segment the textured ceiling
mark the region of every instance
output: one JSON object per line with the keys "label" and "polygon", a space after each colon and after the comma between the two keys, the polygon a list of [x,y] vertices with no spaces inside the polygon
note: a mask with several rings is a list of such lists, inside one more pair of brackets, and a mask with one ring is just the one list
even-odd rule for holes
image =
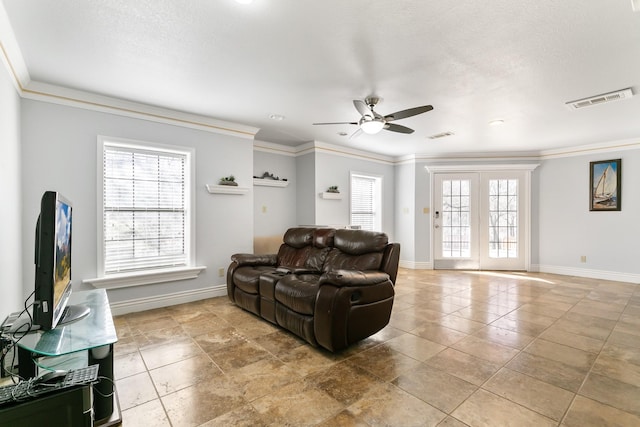
{"label": "textured ceiling", "polygon": [[[313,140],[389,155],[424,154],[428,155],[483,152],[531,152],[630,139],[640,137],[640,96],[573,111],[565,107],[565,102],[630,87],[636,92],[640,86],[640,13],[633,13],[630,0],[497,0],[419,1],[337,0],[256,0],[249,6],[230,0],[59,0],[55,1],[1,0],[31,81],[90,92],[260,128],[255,139],[294,146]],[[359,115],[351,101],[374,93],[384,100],[375,110],[382,114],[430,103],[435,110],[396,122],[417,130],[410,135],[387,132],[350,139],[339,132],[354,133],[356,125],[312,126],[313,122],[358,121]],[[433,140],[426,137],[443,132],[453,132],[454,136]],[[493,119],[505,120],[503,126],[488,126]],[[286,117],[281,121],[270,120],[271,113]]]}

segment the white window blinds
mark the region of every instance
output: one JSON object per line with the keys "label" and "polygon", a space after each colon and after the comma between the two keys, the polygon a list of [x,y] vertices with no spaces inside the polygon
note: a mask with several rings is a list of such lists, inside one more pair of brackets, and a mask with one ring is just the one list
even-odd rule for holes
{"label": "white window blinds", "polygon": [[186,266],[188,262],[188,247],[185,237],[187,233],[187,197],[186,180],[187,154],[168,151],[151,150],[105,143],[103,151],[103,241],[104,274],[118,273],[160,268]]}
{"label": "white window blinds", "polygon": [[376,178],[358,175],[352,175],[351,180],[351,226],[359,226],[365,230],[375,230],[377,221],[376,220]]}

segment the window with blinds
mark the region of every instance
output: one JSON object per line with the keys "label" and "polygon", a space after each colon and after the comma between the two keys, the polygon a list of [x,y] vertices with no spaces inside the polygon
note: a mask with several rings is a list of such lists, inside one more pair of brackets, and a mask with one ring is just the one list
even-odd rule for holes
{"label": "window with blinds", "polygon": [[361,229],[375,231],[381,229],[380,211],[381,211],[380,198],[380,177],[352,174],[351,177],[351,214],[350,225],[360,227]]}
{"label": "window with blinds", "polygon": [[189,264],[188,235],[189,221],[187,213],[188,201],[189,153],[123,144],[112,144],[105,141],[103,148],[103,252],[104,274],[132,272],[153,269],[185,266]]}

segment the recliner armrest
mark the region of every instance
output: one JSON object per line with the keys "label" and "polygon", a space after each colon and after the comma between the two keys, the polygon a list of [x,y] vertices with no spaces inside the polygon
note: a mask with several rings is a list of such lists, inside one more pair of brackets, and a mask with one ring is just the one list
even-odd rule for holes
{"label": "recliner armrest", "polygon": [[277,263],[277,254],[264,254],[260,255],[254,254],[238,253],[240,254],[233,254],[230,259],[239,266],[256,265],[260,265],[275,266]]}
{"label": "recliner armrest", "polygon": [[380,271],[368,271],[346,270],[340,269],[323,273],[319,280],[320,287],[324,284],[330,284],[337,287],[363,286],[380,284],[389,280],[390,278],[388,274]]}

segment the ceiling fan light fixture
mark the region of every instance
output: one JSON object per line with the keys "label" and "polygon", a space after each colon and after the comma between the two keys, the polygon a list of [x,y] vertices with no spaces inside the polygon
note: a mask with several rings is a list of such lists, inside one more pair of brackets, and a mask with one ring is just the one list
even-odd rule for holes
{"label": "ceiling fan light fixture", "polygon": [[360,122],[360,127],[362,131],[368,134],[376,134],[380,132],[383,128],[386,123],[382,120],[372,118],[368,116],[363,116]]}
{"label": "ceiling fan light fixture", "polygon": [[433,110],[433,106],[427,105],[402,110],[386,115],[381,115],[374,111],[374,107],[381,99],[372,96],[362,100],[353,100],[354,106],[361,116],[358,121],[348,122],[329,122],[313,123],[313,125],[357,125],[360,127],[351,135],[350,139],[357,137],[363,132],[371,135],[379,133],[382,130],[404,134],[410,134],[414,132],[414,129],[394,123],[394,121],[415,116]]}

